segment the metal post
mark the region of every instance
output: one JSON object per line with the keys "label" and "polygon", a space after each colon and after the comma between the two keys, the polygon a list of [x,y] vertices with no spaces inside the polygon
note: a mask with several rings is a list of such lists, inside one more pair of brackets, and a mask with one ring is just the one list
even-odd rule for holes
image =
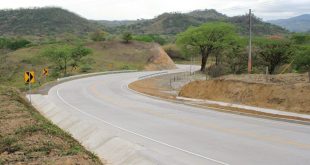
{"label": "metal post", "polygon": [[268,79],[269,70],[267,65],[266,70],[266,82],[270,81]]}
{"label": "metal post", "polygon": [[251,13],[251,9],[249,9],[249,49],[248,64],[248,73],[251,74],[252,68],[252,26]]}
{"label": "metal post", "polygon": [[[31,105],[31,84],[30,79],[28,83],[29,91],[29,99]],[[29,77],[30,78],[31,73],[29,72],[28,78]]]}

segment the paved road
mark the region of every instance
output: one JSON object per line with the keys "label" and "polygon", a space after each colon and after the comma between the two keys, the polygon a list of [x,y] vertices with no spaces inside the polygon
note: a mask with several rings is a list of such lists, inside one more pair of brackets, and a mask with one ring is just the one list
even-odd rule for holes
{"label": "paved road", "polygon": [[184,105],[158,100],[140,95],[132,91],[127,88],[128,83],[137,80],[138,77],[152,73],[153,72],[138,72],[134,73],[127,73],[99,76],[72,81],[61,84],[54,87],[49,91],[48,99],[54,103],[59,107],[75,115],[79,115],[81,118],[86,117],[90,120],[96,121],[95,123],[103,128],[109,127],[115,131],[115,135],[140,145],[147,149],[146,153],[158,161],[158,164],[188,164],[192,165],[209,164],[222,164],[241,165],[256,164],[260,165],[265,164],[289,164],[293,165],[300,164],[310,164],[310,126],[244,116],[237,115],[192,107]]}

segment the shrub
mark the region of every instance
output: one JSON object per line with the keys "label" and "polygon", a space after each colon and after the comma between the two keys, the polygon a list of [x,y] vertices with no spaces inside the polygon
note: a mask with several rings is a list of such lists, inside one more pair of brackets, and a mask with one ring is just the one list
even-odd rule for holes
{"label": "shrub", "polygon": [[126,42],[124,43],[129,43],[129,41],[133,39],[133,37],[131,33],[130,32],[126,32],[122,34],[122,39]]}
{"label": "shrub", "polygon": [[208,75],[212,77],[218,77],[226,74],[226,69],[224,65],[220,64],[216,65],[211,65],[208,69]]}
{"label": "shrub", "polygon": [[92,66],[88,64],[83,64],[80,69],[82,70],[80,71],[85,73],[88,72],[92,69]]}
{"label": "shrub", "polygon": [[97,30],[94,32],[90,33],[90,38],[94,41],[104,41],[106,38],[107,33],[103,31],[98,29],[99,30]]}

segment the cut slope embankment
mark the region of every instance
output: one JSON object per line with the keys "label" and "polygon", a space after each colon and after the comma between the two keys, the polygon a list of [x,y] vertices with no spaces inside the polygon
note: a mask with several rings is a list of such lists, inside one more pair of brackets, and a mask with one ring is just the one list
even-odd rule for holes
{"label": "cut slope embankment", "polygon": [[67,133],[63,131],[46,119],[23,99],[18,90],[8,87],[0,86],[0,160],[0,164],[85,164],[85,165],[89,164],[93,165],[98,164],[102,164],[98,157],[86,150],[75,140]]}
{"label": "cut slope embankment", "polygon": [[220,101],[248,105],[267,108],[277,109],[286,111],[310,114],[310,83],[279,84],[272,83],[266,84],[267,83],[262,83],[246,82],[238,80],[228,80],[218,79],[220,80],[196,81],[192,82],[184,86],[181,90],[179,94],[180,96],[184,97],[202,99]]}

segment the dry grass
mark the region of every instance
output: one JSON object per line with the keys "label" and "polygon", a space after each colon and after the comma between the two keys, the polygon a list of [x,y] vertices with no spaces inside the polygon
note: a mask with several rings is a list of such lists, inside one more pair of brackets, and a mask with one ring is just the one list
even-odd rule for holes
{"label": "dry grass", "polygon": [[[85,45],[93,50],[93,53],[84,59],[85,64],[89,69],[85,72],[98,72],[112,70],[132,69],[143,70],[146,65],[152,64],[157,67],[152,67],[153,70],[160,70],[174,67],[174,63],[163,51],[158,44],[133,41],[127,44],[120,41],[105,41],[103,42],[92,42],[85,44]],[[0,56],[0,75],[1,73],[0,81],[2,85],[13,86],[23,90],[25,87],[23,79],[23,72],[30,70],[35,70],[37,82],[34,87],[40,86],[39,81],[43,84],[45,80],[41,75],[43,68],[48,67],[50,74],[47,81],[54,80],[58,77],[54,75],[53,65],[50,61],[41,55],[43,50],[50,45],[41,45],[28,48],[25,48]],[[68,67],[68,71],[69,75],[73,75],[83,73],[82,65],[76,70],[71,71],[71,67]]]}
{"label": "dry grass", "polygon": [[18,91],[12,88],[0,86],[0,160],[0,164],[102,164],[97,157],[85,149],[75,140],[69,135],[56,126],[49,122],[34,109],[25,102]]}

